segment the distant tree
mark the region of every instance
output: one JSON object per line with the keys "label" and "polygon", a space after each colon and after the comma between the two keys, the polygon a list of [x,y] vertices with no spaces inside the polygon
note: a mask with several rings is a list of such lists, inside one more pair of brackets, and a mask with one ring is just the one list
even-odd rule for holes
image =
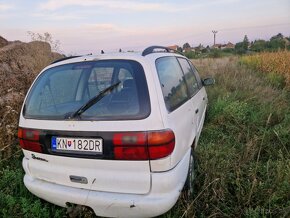
{"label": "distant tree", "polygon": [[286,41],[284,40],[284,36],[280,33],[279,33],[276,35],[271,37],[270,41],[267,44],[267,46],[268,50],[272,51],[276,51],[280,49],[285,49],[286,47]]}
{"label": "distant tree", "polygon": [[244,42],[239,42],[235,44],[235,49],[237,54],[245,54],[247,50],[245,49]]}
{"label": "distant tree", "polygon": [[266,50],[266,48],[267,44],[265,40],[255,40],[252,45],[251,48],[251,50],[257,52],[261,52],[265,50]]}
{"label": "distant tree", "polygon": [[274,40],[278,40],[276,39],[281,40],[284,38],[283,34],[279,33],[276,35],[271,37],[270,41]]}
{"label": "distant tree", "polygon": [[235,46],[235,52],[238,54],[245,54],[248,50],[250,43],[248,38],[247,35],[245,35],[243,41],[241,42],[236,43]]}
{"label": "distant tree", "polygon": [[182,48],[185,49],[191,48],[190,44],[188,42],[184,44]]}
{"label": "distant tree", "polygon": [[249,44],[250,46],[249,40],[247,36],[248,35],[245,35],[243,41],[243,46],[245,50],[248,50]]}
{"label": "distant tree", "polygon": [[57,52],[61,52],[60,49],[60,41],[58,40],[54,40],[51,34],[47,32],[46,32],[43,34],[35,33],[31,31],[28,31],[27,33],[31,38],[32,41],[41,41],[49,43],[51,47],[52,51]]}

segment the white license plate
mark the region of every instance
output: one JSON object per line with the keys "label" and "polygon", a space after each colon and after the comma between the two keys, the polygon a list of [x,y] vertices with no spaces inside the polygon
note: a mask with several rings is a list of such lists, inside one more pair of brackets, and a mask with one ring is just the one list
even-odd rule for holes
{"label": "white license plate", "polygon": [[86,152],[102,154],[103,150],[103,141],[102,139],[90,138],[77,138],[57,137],[52,137],[51,143],[52,149],[52,150],[57,151],[71,151]]}

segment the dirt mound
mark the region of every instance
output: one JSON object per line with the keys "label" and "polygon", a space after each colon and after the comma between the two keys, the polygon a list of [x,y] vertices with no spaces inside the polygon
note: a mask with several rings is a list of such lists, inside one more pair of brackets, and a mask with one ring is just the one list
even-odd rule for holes
{"label": "dirt mound", "polygon": [[49,44],[44,42],[35,41],[29,43],[17,42],[11,43],[1,48],[0,45],[0,160],[3,155],[3,149],[1,153],[1,149],[10,145],[15,146],[17,137],[17,129],[20,109],[26,93],[32,82],[40,71],[46,66],[56,59],[63,57],[62,55],[52,52]]}
{"label": "dirt mound", "polygon": [[0,36],[0,48],[5,46],[8,45],[9,42],[7,42],[9,41],[4,38]]}

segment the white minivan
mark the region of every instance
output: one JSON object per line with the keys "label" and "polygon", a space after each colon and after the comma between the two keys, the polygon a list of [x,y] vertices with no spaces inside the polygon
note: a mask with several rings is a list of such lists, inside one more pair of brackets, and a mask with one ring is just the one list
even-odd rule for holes
{"label": "white minivan", "polygon": [[164,47],[152,46],[140,53],[120,53],[83,56],[66,58],[55,62],[44,69],[34,81],[24,101],[20,117],[18,134],[20,145],[24,152],[23,167],[25,171],[24,185],[36,196],[54,204],[64,207],[71,204],[87,206],[93,209],[96,215],[107,217],[153,217],[164,213],[174,206],[184,186],[189,194],[192,190],[193,151],[197,144],[203,125],[208,100],[204,85],[214,84],[212,78],[201,80],[195,68],[187,58]]}

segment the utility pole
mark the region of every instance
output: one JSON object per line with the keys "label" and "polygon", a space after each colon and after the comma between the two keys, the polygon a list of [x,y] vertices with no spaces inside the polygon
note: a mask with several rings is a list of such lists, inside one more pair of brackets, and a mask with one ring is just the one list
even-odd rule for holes
{"label": "utility pole", "polygon": [[219,32],[215,30],[212,31],[212,32],[214,35],[214,46],[216,43],[216,34]]}

